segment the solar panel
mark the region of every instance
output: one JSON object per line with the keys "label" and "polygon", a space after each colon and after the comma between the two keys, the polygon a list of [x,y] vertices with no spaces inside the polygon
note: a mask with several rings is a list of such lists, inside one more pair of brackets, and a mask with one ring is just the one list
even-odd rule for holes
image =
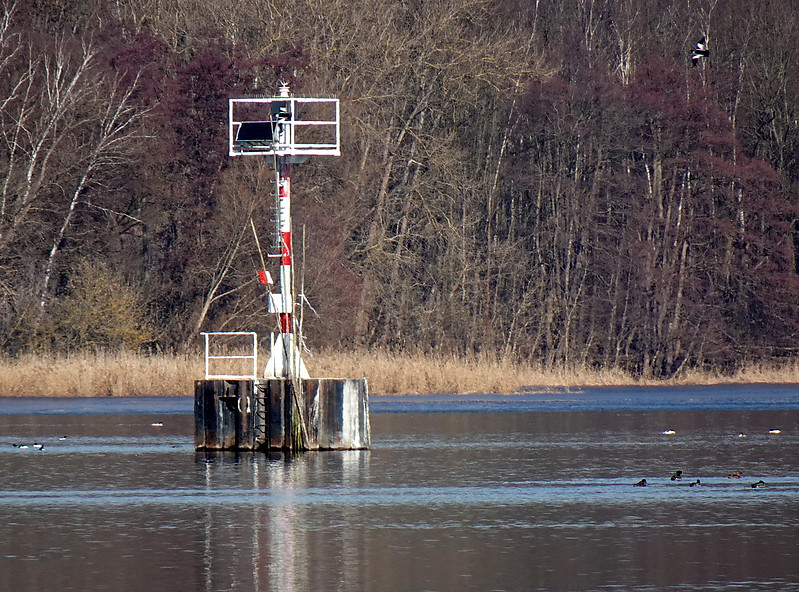
{"label": "solar panel", "polygon": [[235,141],[238,144],[244,144],[252,146],[265,145],[272,143],[273,139],[273,122],[267,121],[247,121],[240,123],[236,134]]}

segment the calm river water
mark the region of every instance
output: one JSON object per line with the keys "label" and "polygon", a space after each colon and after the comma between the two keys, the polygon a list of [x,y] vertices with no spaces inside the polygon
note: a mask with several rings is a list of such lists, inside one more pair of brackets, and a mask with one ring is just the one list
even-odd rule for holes
{"label": "calm river water", "polygon": [[[372,451],[312,453],[296,457],[247,453],[199,454],[193,450],[192,403],[187,398],[0,400],[0,591],[273,591],[652,590],[799,590],[799,386],[757,386],[686,389],[595,389],[503,396],[372,397]],[[44,443],[43,451],[12,445]],[[669,479],[676,469],[684,471],[682,481]],[[632,485],[645,477],[646,488]]]}

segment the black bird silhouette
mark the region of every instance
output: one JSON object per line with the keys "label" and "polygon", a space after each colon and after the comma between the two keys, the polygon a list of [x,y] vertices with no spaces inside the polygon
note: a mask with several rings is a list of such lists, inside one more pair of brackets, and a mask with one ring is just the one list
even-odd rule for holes
{"label": "black bird silhouette", "polygon": [[673,481],[680,480],[682,479],[683,470],[678,470],[674,472],[670,479]]}
{"label": "black bird silhouette", "polygon": [[633,485],[641,487],[646,486],[648,485],[646,479],[642,479],[637,483]]}
{"label": "black bird silhouette", "polygon": [[760,488],[765,487],[766,483],[762,480],[760,480],[756,482],[751,484],[751,487],[754,488]]}
{"label": "black bird silhouette", "polygon": [[699,479],[696,480],[696,481],[689,484],[690,487],[697,487],[701,486],[701,483]]}
{"label": "black bird silhouette", "polygon": [[697,66],[702,58],[708,57],[710,53],[707,47],[706,38],[702,37],[700,41],[696,43],[691,56],[693,65]]}

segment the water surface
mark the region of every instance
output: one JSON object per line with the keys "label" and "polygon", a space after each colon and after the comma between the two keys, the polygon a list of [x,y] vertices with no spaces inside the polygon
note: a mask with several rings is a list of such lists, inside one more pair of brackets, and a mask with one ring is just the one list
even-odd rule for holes
{"label": "water surface", "polygon": [[[197,454],[193,449],[193,416],[189,399],[0,401],[0,590],[161,591],[290,590],[799,590],[799,388],[762,385],[745,389],[712,387],[710,391],[603,389],[515,396],[372,398],[373,450],[306,454],[298,457],[249,453]],[[11,446],[36,441],[45,445],[42,451]],[[668,478],[677,468],[685,472],[681,482]],[[749,484],[762,479],[767,486],[753,490]],[[732,471],[743,471],[742,479],[726,478]],[[633,487],[643,477],[650,486]]]}

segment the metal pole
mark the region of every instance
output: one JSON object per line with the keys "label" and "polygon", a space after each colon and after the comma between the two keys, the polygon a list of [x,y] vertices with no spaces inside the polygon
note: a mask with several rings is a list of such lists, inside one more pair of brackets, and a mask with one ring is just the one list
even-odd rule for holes
{"label": "metal pole", "polygon": [[[277,237],[280,262],[279,277],[280,302],[275,311],[278,315],[278,336],[272,343],[271,357],[264,375],[295,380],[309,377],[300,355],[300,350],[296,333],[298,329],[295,319],[295,298],[293,282],[292,237],[290,205],[291,201],[291,191],[290,166],[293,156],[276,155],[274,160],[277,201]],[[273,111],[274,123],[274,140],[278,148],[291,144],[291,130],[289,122],[293,116],[292,108],[293,104],[289,99],[288,86],[280,86],[278,97],[287,99],[285,106],[281,106],[278,112]]]}
{"label": "metal pole", "polygon": [[290,203],[290,167],[281,156],[278,160],[279,174],[278,187],[279,203],[278,214],[280,249],[280,261],[279,278],[282,307],[279,317],[279,325],[285,374],[289,378],[293,378],[293,322],[294,298],[292,286],[292,255],[291,232]]}

